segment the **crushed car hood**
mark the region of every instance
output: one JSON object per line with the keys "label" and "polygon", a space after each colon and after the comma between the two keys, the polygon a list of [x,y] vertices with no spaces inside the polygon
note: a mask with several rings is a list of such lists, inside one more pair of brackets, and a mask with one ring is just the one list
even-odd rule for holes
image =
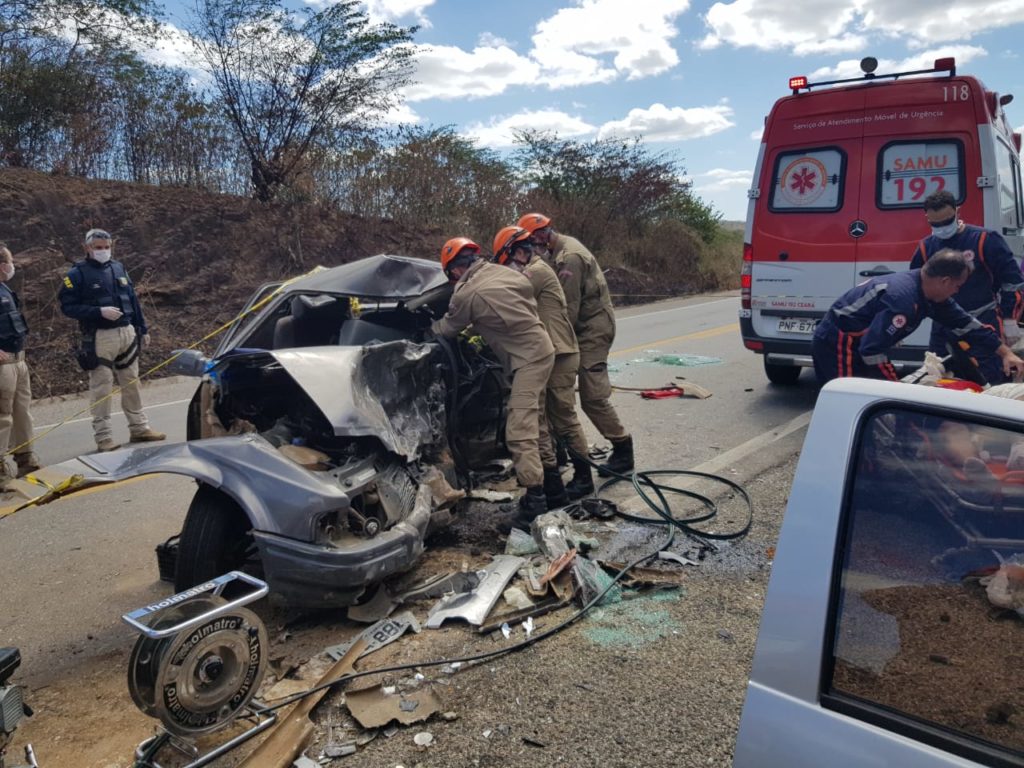
{"label": "crushed car hood", "polygon": [[443,439],[445,406],[444,390],[430,360],[434,350],[429,346],[402,341],[358,347],[321,347],[281,350],[264,353],[274,358],[311,399],[339,437],[376,437],[390,450],[409,461],[417,459],[423,447]]}

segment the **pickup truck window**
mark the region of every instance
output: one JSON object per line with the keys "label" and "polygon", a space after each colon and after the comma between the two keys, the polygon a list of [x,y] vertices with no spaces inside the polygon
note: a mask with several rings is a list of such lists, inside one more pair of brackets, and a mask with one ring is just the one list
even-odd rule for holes
{"label": "pickup truck window", "polygon": [[846,165],[846,154],[838,148],[816,148],[782,152],[775,159],[769,208],[775,212],[837,211],[842,207]]}
{"label": "pickup truck window", "polygon": [[848,484],[841,535],[828,666],[823,681],[823,698],[852,704],[876,724],[902,732],[920,727],[945,749],[976,758],[983,753],[986,764],[1019,764],[1024,754],[1024,434],[1014,425],[987,425],[917,410],[888,408],[866,417]]}

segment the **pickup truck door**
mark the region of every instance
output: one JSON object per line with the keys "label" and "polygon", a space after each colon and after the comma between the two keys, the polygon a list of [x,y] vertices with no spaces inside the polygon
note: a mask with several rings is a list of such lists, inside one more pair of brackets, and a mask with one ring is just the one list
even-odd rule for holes
{"label": "pickup truck door", "polygon": [[[1012,399],[903,384],[844,378],[830,383],[820,393],[793,483],[772,572],[735,751],[735,768],[892,767],[1024,765],[1024,725],[1007,714],[1019,706],[1024,675],[1011,656],[1024,637],[1023,617],[996,606],[977,574],[998,574],[1015,561],[1024,565],[1024,486],[1010,459],[1024,442],[1024,403]],[[1024,615],[1023,584],[1019,610]]]}

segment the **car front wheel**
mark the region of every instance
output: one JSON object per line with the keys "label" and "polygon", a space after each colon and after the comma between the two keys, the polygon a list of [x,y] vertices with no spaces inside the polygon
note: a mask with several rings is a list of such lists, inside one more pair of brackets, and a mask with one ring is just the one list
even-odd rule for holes
{"label": "car front wheel", "polygon": [[200,484],[189,508],[179,541],[175,579],[175,589],[179,592],[233,570],[253,570],[256,554],[250,521],[240,506],[226,494],[208,485]]}

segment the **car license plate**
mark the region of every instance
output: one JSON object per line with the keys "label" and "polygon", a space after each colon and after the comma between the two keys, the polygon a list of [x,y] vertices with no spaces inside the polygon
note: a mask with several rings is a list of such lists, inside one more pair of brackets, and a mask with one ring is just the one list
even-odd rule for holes
{"label": "car license plate", "polygon": [[782,332],[804,334],[813,334],[816,326],[817,321],[812,318],[780,318],[778,321],[778,331]]}

